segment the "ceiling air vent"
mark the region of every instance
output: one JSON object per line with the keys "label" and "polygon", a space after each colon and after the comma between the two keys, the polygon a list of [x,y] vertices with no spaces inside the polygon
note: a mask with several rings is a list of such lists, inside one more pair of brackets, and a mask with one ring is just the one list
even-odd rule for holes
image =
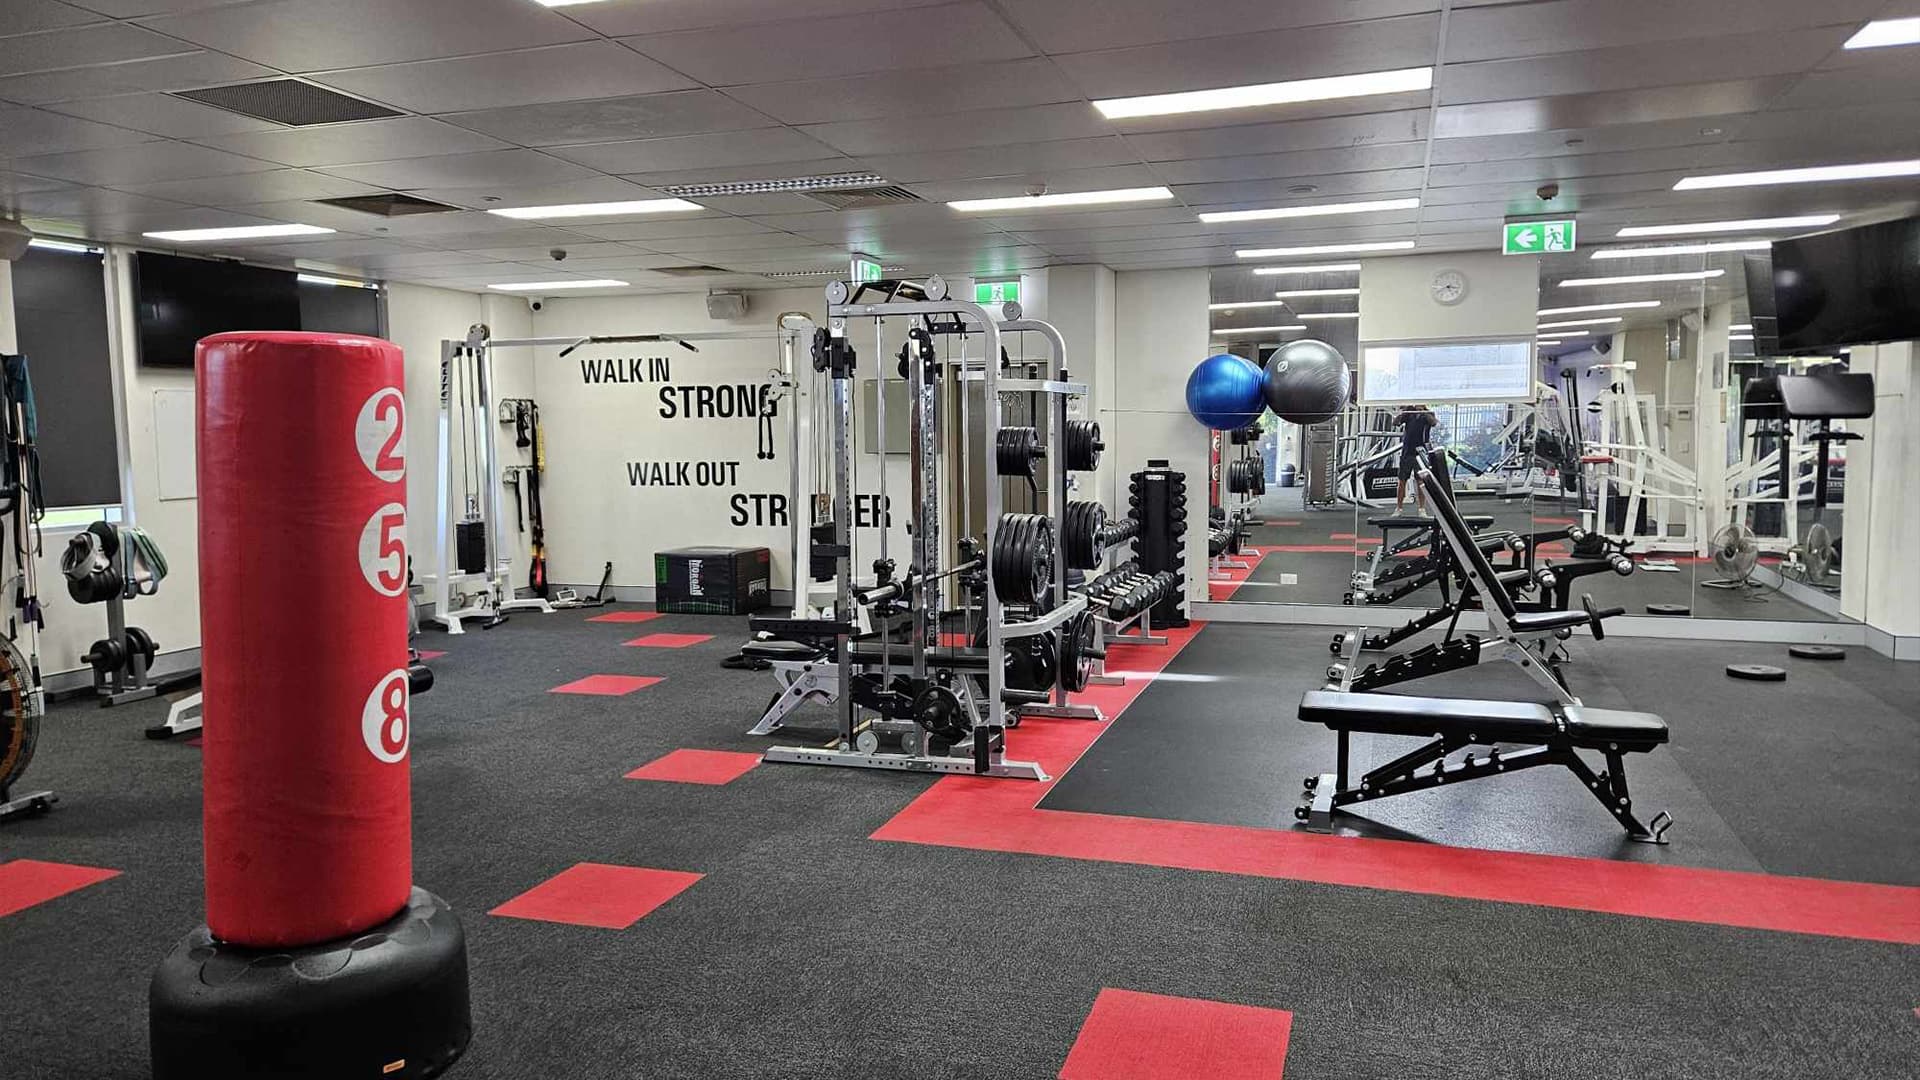
{"label": "ceiling air vent", "polygon": [[886,185],[873,187],[811,192],[806,193],[806,197],[836,210],[853,210],[924,201],[918,195],[899,185]]}
{"label": "ceiling air vent", "polygon": [[648,272],[672,276],[689,277],[712,275],[727,275],[735,272],[719,267],[700,264],[649,268]]}
{"label": "ceiling air vent", "polygon": [[396,117],[404,113],[294,79],[285,78],[174,92],[173,96],[248,116],[292,126],[304,126]]}
{"label": "ceiling air vent", "polygon": [[386,217],[395,217],[460,211],[459,207],[432,201],[401,193],[383,193],[370,195],[331,198],[315,201],[321,204]]}

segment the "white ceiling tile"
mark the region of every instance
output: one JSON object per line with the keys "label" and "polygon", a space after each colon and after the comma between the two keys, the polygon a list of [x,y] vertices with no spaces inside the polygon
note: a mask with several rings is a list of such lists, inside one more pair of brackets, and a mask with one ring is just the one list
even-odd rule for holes
{"label": "white ceiling tile", "polygon": [[779,21],[799,23],[791,28],[797,32],[808,23],[824,18],[863,12],[880,12],[950,2],[946,0],[782,0],[774,4],[763,0],[645,0],[639,3],[587,4],[568,13],[572,18],[610,36],[653,34],[683,30],[738,26]]}
{"label": "white ceiling tile", "polygon": [[823,143],[854,155],[869,155],[918,152],[1095,137],[1112,132],[1112,127],[1088,103],[1076,101],[1067,103],[929,115],[906,116],[805,126],[801,129]]}
{"label": "white ceiling tile", "polygon": [[[1415,15],[1396,18],[1246,34],[1097,52],[1068,54],[1055,57],[1065,73],[1091,98],[1189,91],[1255,83],[1312,78],[1431,65],[1435,60],[1439,22],[1437,15]],[[1284,57],[1283,66],[1276,67],[1276,57]]]}
{"label": "white ceiling tile", "polygon": [[313,81],[402,109],[420,113],[444,113],[643,94],[694,88],[697,84],[650,59],[610,41],[599,40],[488,54],[483,58],[458,58],[360,68],[313,75]]}
{"label": "white ceiling tile", "polygon": [[1610,49],[1557,53],[1553,55],[1446,65],[1439,74],[1439,97],[1443,105],[1638,89],[1655,86],[1730,81],[1804,72],[1835,50],[1852,30],[1846,26],[1793,34],[1765,33],[1732,35],[1717,40],[1708,48],[1697,40],[1661,41]]}
{"label": "white ceiling tile", "polygon": [[735,236],[665,239],[649,241],[647,246],[656,251],[704,257],[724,253],[764,251],[814,247],[818,242],[813,239],[782,232],[769,232]]}
{"label": "white ceiling tile", "polygon": [[593,178],[591,169],[531,150],[513,149],[478,153],[435,156],[326,168],[330,174],[379,186],[400,189],[444,187],[448,188],[507,187],[562,183]]}
{"label": "white ceiling tile", "polygon": [[179,201],[99,188],[82,187],[20,195],[15,201],[15,208],[25,215],[75,217],[90,219],[118,215],[179,211],[186,205]]}
{"label": "white ceiling tile", "polygon": [[1207,157],[1189,160],[1157,161],[1150,166],[1162,184],[1204,183],[1306,176],[1317,172],[1338,173],[1421,167],[1425,159],[1425,144],[1420,142],[1399,142],[1238,157]]}
{"label": "white ceiling tile", "polygon": [[146,134],[35,109],[0,107],[0,130],[6,133],[0,141],[0,160],[15,157],[120,146],[150,141],[152,137]]}
{"label": "white ceiling tile", "polygon": [[314,259],[339,259],[381,254],[401,254],[419,249],[400,241],[361,237],[352,237],[345,239],[324,239],[293,243],[261,245],[251,250],[279,258],[291,258],[296,256]]}
{"label": "white ceiling tile", "polygon": [[14,200],[19,196],[27,193],[69,190],[73,187],[65,182],[17,173],[0,171],[0,209],[11,209],[16,205]]}
{"label": "white ceiling tile", "polygon": [[132,25],[108,23],[10,38],[0,38],[0,76],[42,72],[197,52],[193,46]]}
{"label": "white ceiling tile", "polygon": [[242,207],[248,204],[313,200],[376,193],[381,189],[323,174],[295,169],[281,169],[237,175],[165,181],[156,183],[118,185],[122,189],[196,205],[223,207]]}
{"label": "white ceiling tile", "polygon": [[132,18],[140,16],[177,13],[230,4],[236,0],[69,0],[89,9],[114,18]]}
{"label": "white ceiling tile", "polygon": [[1030,194],[1035,185],[1043,185],[1053,193],[1159,186],[1160,181],[1151,168],[1141,163],[1080,170],[1036,170],[1022,176],[923,182],[913,185],[914,192],[929,201],[944,202],[971,199],[1014,197]]}
{"label": "white ceiling tile", "polygon": [[1847,108],[1864,102],[1913,101],[1920,98],[1920,48],[1878,48],[1842,53],[1850,57],[1869,57],[1874,61],[1815,71],[1806,75],[1785,95],[1773,103],[1773,108],[1790,110]]}
{"label": "white ceiling tile", "polygon": [[1023,174],[1032,170],[1092,168],[1136,163],[1141,159],[1125,140],[1113,135],[1099,138],[1064,140],[1008,146],[996,146],[927,153],[862,155],[857,163],[895,182],[910,184],[923,181],[980,178]]}
{"label": "white ceiling tile", "polygon": [[15,159],[11,166],[23,172],[92,184],[110,185],[212,176],[272,169],[271,163],[177,141],[157,141],[121,147]]}
{"label": "white ceiling tile", "polygon": [[608,173],[637,174],[754,164],[813,160],[832,156],[832,149],[791,128],[766,128],[751,130],[551,148],[550,154]]}
{"label": "white ceiling tile", "polygon": [[1148,209],[1097,210],[1093,209],[1067,212],[1045,210],[967,215],[981,219],[983,224],[1006,231],[1079,227],[1088,228],[1129,225],[1168,224],[1194,220],[1194,211],[1183,206],[1171,204]]}
{"label": "white ceiling tile", "polygon": [[1081,95],[1048,58],[1033,58],[1002,62],[882,73],[870,75],[736,86],[728,90],[729,95],[781,121],[790,124],[832,123],[876,118],[951,112],[957,103],[1013,107],[1079,100]]}
{"label": "white ceiling tile", "polygon": [[944,64],[987,62],[1033,55],[1017,34],[983,3],[968,2],[812,20],[802,23],[733,27],[621,39],[634,48],[710,86],[863,74],[878,71],[919,68],[932,53]]}
{"label": "white ceiling tile", "polygon": [[1694,38],[1710,38],[1734,32],[1781,31],[1872,19],[1885,0],[1834,0],[1822,3],[1757,3],[1752,0],[1693,0],[1681,5],[1662,0],[1558,0],[1547,2],[1454,10],[1450,20],[1447,59],[1460,62],[1557,53]]}
{"label": "white ceiling tile", "polygon": [[626,179],[657,189],[679,184],[702,184],[843,173],[862,164],[833,153],[823,145],[820,151],[831,156],[803,161],[656,171],[626,174]]}
{"label": "white ceiling tile", "polygon": [[691,219],[679,217],[659,220],[638,220],[615,223],[585,224],[574,227],[581,233],[606,240],[631,242],[652,250],[658,250],[658,245],[674,238],[727,236],[769,232],[770,227],[740,218],[709,216]]}
{"label": "white ceiling tile", "polygon": [[181,55],[0,78],[0,99],[29,105],[153,91],[175,91],[270,77],[276,74],[272,69],[224,54],[195,50]]}
{"label": "white ceiling tile", "polygon": [[1049,53],[1083,52],[1198,38],[1225,38],[1283,28],[1300,27],[1437,11],[1439,0],[1208,0],[1202,4],[1186,0],[1002,0],[1001,8]]}
{"label": "white ceiling tile", "polygon": [[296,129],[202,138],[196,142],[288,166],[303,167],[334,166],[504,149],[509,145],[496,139],[424,117],[403,117]]}
{"label": "white ceiling tile", "polygon": [[[216,8],[150,20],[145,24],[164,33],[291,72],[307,72],[500,51],[590,39],[593,33],[547,8],[522,0],[274,0]],[[476,67],[475,79],[484,79],[484,65]]]}
{"label": "white ceiling tile", "polygon": [[618,141],[768,127],[773,120],[717,91],[702,89],[685,91],[443,114],[442,120],[526,146],[536,147]]}
{"label": "white ceiling tile", "polygon": [[[475,210],[601,202],[641,200],[658,197],[657,191],[614,177],[595,175],[587,178],[562,184],[484,188],[415,188],[411,193],[423,198]],[[569,227],[582,221],[591,219],[567,219]]]}
{"label": "white ceiling tile", "polygon": [[[578,271],[583,260],[613,257],[629,259],[645,259],[650,253],[617,243],[588,241],[563,244],[479,248],[470,253],[484,258],[504,261],[551,262],[554,268],[571,272]],[[555,250],[566,251],[567,259],[554,261],[550,254]]]}
{"label": "white ceiling tile", "polygon": [[1176,161],[1204,157],[1228,157],[1420,141],[1427,137],[1427,112],[1405,109],[1393,112],[1227,127],[1127,136],[1127,145],[1148,161]]}
{"label": "white ceiling tile", "polygon": [[763,194],[728,196],[704,196],[695,201],[724,213],[745,216],[768,214],[802,213],[826,209],[825,205],[809,195],[798,193],[770,193]]}
{"label": "white ceiling tile", "polygon": [[[1249,209],[1323,203],[1351,195],[1374,199],[1417,197],[1420,191],[1422,169],[1412,168],[1338,174],[1284,177],[1275,179],[1175,185],[1173,190],[1178,198],[1188,206],[1210,210]],[[1363,214],[1350,216],[1340,215],[1340,220],[1373,220],[1384,215]],[[1308,185],[1317,190],[1297,194],[1289,189]]]}
{"label": "white ceiling tile", "polygon": [[95,120],[163,137],[183,139],[264,130],[284,130],[283,125],[215,108],[162,93],[143,93],[66,102],[47,107],[52,111]]}
{"label": "white ceiling tile", "polygon": [[[252,214],[203,207],[183,207],[178,209],[127,213],[108,213],[86,217],[89,235],[103,239],[118,237],[135,237],[147,231],[216,228],[280,223],[275,220]],[[194,248],[200,253],[218,251],[218,247]]]}
{"label": "white ceiling tile", "polygon": [[1791,84],[1790,78],[1774,78],[1716,83],[1451,106],[1438,109],[1434,137],[1441,139],[1576,129],[1614,124],[1630,124],[1690,118],[1708,118],[1737,115],[1759,110]]}
{"label": "white ceiling tile", "polygon": [[0,36],[20,34],[75,26],[102,21],[98,14],[57,0],[7,0],[6,5],[0,5]]}

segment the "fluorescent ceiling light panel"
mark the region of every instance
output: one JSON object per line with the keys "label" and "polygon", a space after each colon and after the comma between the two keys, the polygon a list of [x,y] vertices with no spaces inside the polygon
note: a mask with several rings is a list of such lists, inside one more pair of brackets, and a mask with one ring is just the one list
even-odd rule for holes
{"label": "fluorescent ceiling light panel", "polygon": [[1361,263],[1341,263],[1335,264],[1292,266],[1263,267],[1251,269],[1253,274],[1266,276],[1277,275],[1299,275],[1329,273],[1359,272],[1362,268]]}
{"label": "fluorescent ceiling light panel", "polygon": [[1623,321],[1622,317],[1612,317],[1565,321],[1540,324],[1536,330],[1543,331],[1575,327],[1603,325],[1618,323]]}
{"label": "fluorescent ceiling light panel", "polygon": [[601,2],[601,0],[535,0],[536,3],[552,8],[574,6],[585,4]]}
{"label": "fluorescent ceiling light panel", "polygon": [[1572,287],[1606,285],[1702,280],[1724,276],[1724,269],[1712,269],[1710,270],[1660,274],[1651,274],[1562,280],[1559,287]]}
{"label": "fluorescent ceiling light panel", "polygon": [[1218,336],[1241,336],[1253,334],[1300,331],[1304,331],[1308,328],[1303,324],[1290,325],[1235,328],[1214,328],[1211,333]]}
{"label": "fluorescent ceiling light panel", "polygon": [[612,279],[573,279],[538,282],[507,283],[488,285],[491,289],[509,292],[539,292],[544,291],[624,287],[630,283]]}
{"label": "fluorescent ceiling light panel", "polygon": [[1725,174],[1682,178],[1674,187],[1675,191],[1700,190],[1890,178],[1920,175],[1920,159],[1903,160]]}
{"label": "fluorescent ceiling light panel", "polygon": [[1296,318],[1303,320],[1329,320],[1358,319],[1360,316],[1358,312],[1329,312],[1325,313],[1296,313]]}
{"label": "fluorescent ceiling light panel", "polygon": [[1430,90],[1434,74],[1431,67],[1423,67],[1253,85],[1102,100],[1092,103],[1108,120],[1272,106],[1332,99]]}
{"label": "fluorescent ceiling light panel", "polygon": [[1315,289],[1279,291],[1274,294],[1277,298],[1348,296],[1358,296],[1361,290],[1357,288],[1335,288],[1333,289]]}
{"label": "fluorescent ceiling light panel", "polygon": [[1753,341],[1755,337],[1751,334],[1734,334],[1729,336],[1729,341]]}
{"label": "fluorescent ceiling light panel", "polygon": [[1222,311],[1231,311],[1242,308],[1264,308],[1289,306],[1285,300],[1270,300],[1268,301],[1255,301],[1232,303],[1213,303],[1209,305],[1209,310]]}
{"label": "fluorescent ceiling light panel", "polygon": [[1732,232],[1747,232],[1823,226],[1839,221],[1839,214],[1815,214],[1797,216],[1690,223],[1673,225],[1625,227],[1616,232],[1616,237],[1661,236]]}
{"label": "fluorescent ceiling light panel", "polygon": [[1605,248],[1594,251],[1591,257],[1596,260],[1608,260],[1673,256],[1727,252],[1770,250],[1771,242],[1763,240],[1696,243],[1659,247],[1635,248]]}
{"label": "fluorescent ceiling light panel", "polygon": [[1173,198],[1173,193],[1166,187],[1139,188],[1076,192],[989,199],[953,201],[946,204],[952,209],[963,212],[976,212],[1002,210],[1016,210],[1159,201]]}
{"label": "fluorescent ceiling light panel", "polygon": [[1410,250],[1415,247],[1415,242],[1410,240],[1276,248],[1235,250],[1236,258],[1259,258],[1305,256],[1336,254],[1348,254],[1365,252]]}
{"label": "fluorescent ceiling light panel", "polygon": [[1327,216],[1347,214],[1416,209],[1421,205],[1417,197],[1238,211],[1207,212],[1197,215],[1202,222],[1214,223]]}
{"label": "fluorescent ceiling light panel", "polygon": [[341,287],[351,287],[378,290],[378,285],[370,282],[305,273],[301,273],[297,275],[297,282],[308,284]]}
{"label": "fluorescent ceiling light panel", "polygon": [[529,220],[634,215],[694,211],[703,209],[699,204],[676,198],[569,204],[492,209],[487,213],[512,219]]}
{"label": "fluorescent ceiling light panel", "polygon": [[1644,300],[1584,305],[1556,308],[1542,309],[1537,312],[1538,317],[1563,314],[1574,314],[1598,311],[1653,308],[1659,307],[1662,302],[1655,300]]}
{"label": "fluorescent ceiling light panel", "polygon": [[1751,332],[1753,328],[1752,324],[1737,324],[1729,327],[1730,331],[1735,332]]}
{"label": "fluorescent ceiling light panel", "polygon": [[334,229],[307,225],[285,224],[162,231],[149,232],[142,234],[149,239],[179,242],[197,242],[327,234],[335,233]]}
{"label": "fluorescent ceiling light panel", "polygon": [[84,243],[35,237],[29,240],[29,247],[34,249],[77,254],[98,253],[101,249]]}
{"label": "fluorescent ceiling light panel", "polygon": [[1844,49],[1859,49],[1916,44],[1920,42],[1920,17],[1870,21],[1843,44]]}

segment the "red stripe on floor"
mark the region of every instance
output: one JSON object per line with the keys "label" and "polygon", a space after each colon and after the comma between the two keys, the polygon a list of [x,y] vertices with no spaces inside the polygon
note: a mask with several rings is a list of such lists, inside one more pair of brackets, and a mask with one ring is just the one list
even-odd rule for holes
{"label": "red stripe on floor", "polygon": [[1110,988],[1101,990],[1058,1076],[1063,1080],[1184,1080],[1200,1076],[1212,1080],[1281,1080],[1290,1034],[1292,1014],[1283,1010],[1197,999],[1157,995]]}
{"label": "red stripe on floor", "polygon": [[[1035,784],[964,776],[943,778],[871,836],[879,840],[1157,866],[1827,936],[1920,944],[1920,888],[1452,847],[1422,843],[1037,809],[1053,782]],[[1050,775],[1059,776],[1089,747],[1105,725],[1031,717],[1022,724],[1009,757],[1039,760]],[[1096,687],[1075,699],[1100,706],[1109,719],[1120,714],[1205,624],[1168,632],[1169,646],[1129,648],[1114,670],[1130,665],[1138,676],[1122,687]],[[1274,777],[1275,802],[1292,789],[1291,778]]]}
{"label": "red stripe on floor", "polygon": [[548,693],[576,694],[602,696],[619,696],[648,687],[663,681],[663,677],[657,677],[599,674],[590,676],[550,689]]}
{"label": "red stripe on floor", "polygon": [[1239,559],[1249,563],[1245,568],[1228,567],[1222,568],[1219,572],[1227,576],[1224,580],[1209,580],[1209,598],[1215,601],[1223,601],[1232,597],[1239,587],[1247,581],[1266,556],[1266,550],[1255,547],[1245,547],[1239,554]]}
{"label": "red stripe on floor", "polygon": [[679,749],[625,774],[626,779],[663,781],[712,785],[724,785],[753,769],[761,760],[761,755],[753,753],[692,749]]}
{"label": "red stripe on floor", "polygon": [[1577,523],[1574,518],[1535,516],[1532,521],[1537,525],[1562,526],[1571,526]]}
{"label": "red stripe on floor", "polygon": [[426,650],[421,650],[418,655],[421,661],[431,661],[448,655],[446,651]]}
{"label": "red stripe on floor", "polygon": [[703,634],[681,634],[660,632],[646,635],[626,641],[624,645],[631,647],[682,648],[713,640],[713,635]]}
{"label": "red stripe on floor", "polygon": [[701,879],[701,874],[685,872],[581,862],[490,911],[491,915],[611,929],[626,929]]}
{"label": "red stripe on floor", "polygon": [[1267,552],[1304,553],[1322,553],[1357,554],[1355,547],[1351,542],[1344,544],[1307,544],[1273,545],[1267,548]]}
{"label": "red stripe on floor", "polygon": [[648,621],[662,617],[662,613],[642,611],[615,611],[589,618],[585,621],[597,623],[636,623]]}
{"label": "red stripe on floor", "polygon": [[0,865],[0,917],[7,916],[119,875],[121,871],[30,859],[16,859]]}

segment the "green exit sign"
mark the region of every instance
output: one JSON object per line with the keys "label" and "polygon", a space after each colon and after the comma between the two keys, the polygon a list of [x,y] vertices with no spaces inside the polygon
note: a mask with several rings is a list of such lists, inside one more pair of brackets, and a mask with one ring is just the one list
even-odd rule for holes
{"label": "green exit sign", "polygon": [[882,266],[880,261],[871,257],[856,253],[852,257],[853,281],[858,282],[876,282],[883,279]]}
{"label": "green exit sign", "polygon": [[975,302],[979,304],[1002,303],[1019,300],[1019,280],[1014,280],[993,282],[977,282],[975,288]]}
{"label": "green exit sign", "polygon": [[1503,255],[1517,255],[1566,252],[1574,252],[1576,245],[1576,223],[1573,219],[1544,221],[1510,222],[1504,224]]}

